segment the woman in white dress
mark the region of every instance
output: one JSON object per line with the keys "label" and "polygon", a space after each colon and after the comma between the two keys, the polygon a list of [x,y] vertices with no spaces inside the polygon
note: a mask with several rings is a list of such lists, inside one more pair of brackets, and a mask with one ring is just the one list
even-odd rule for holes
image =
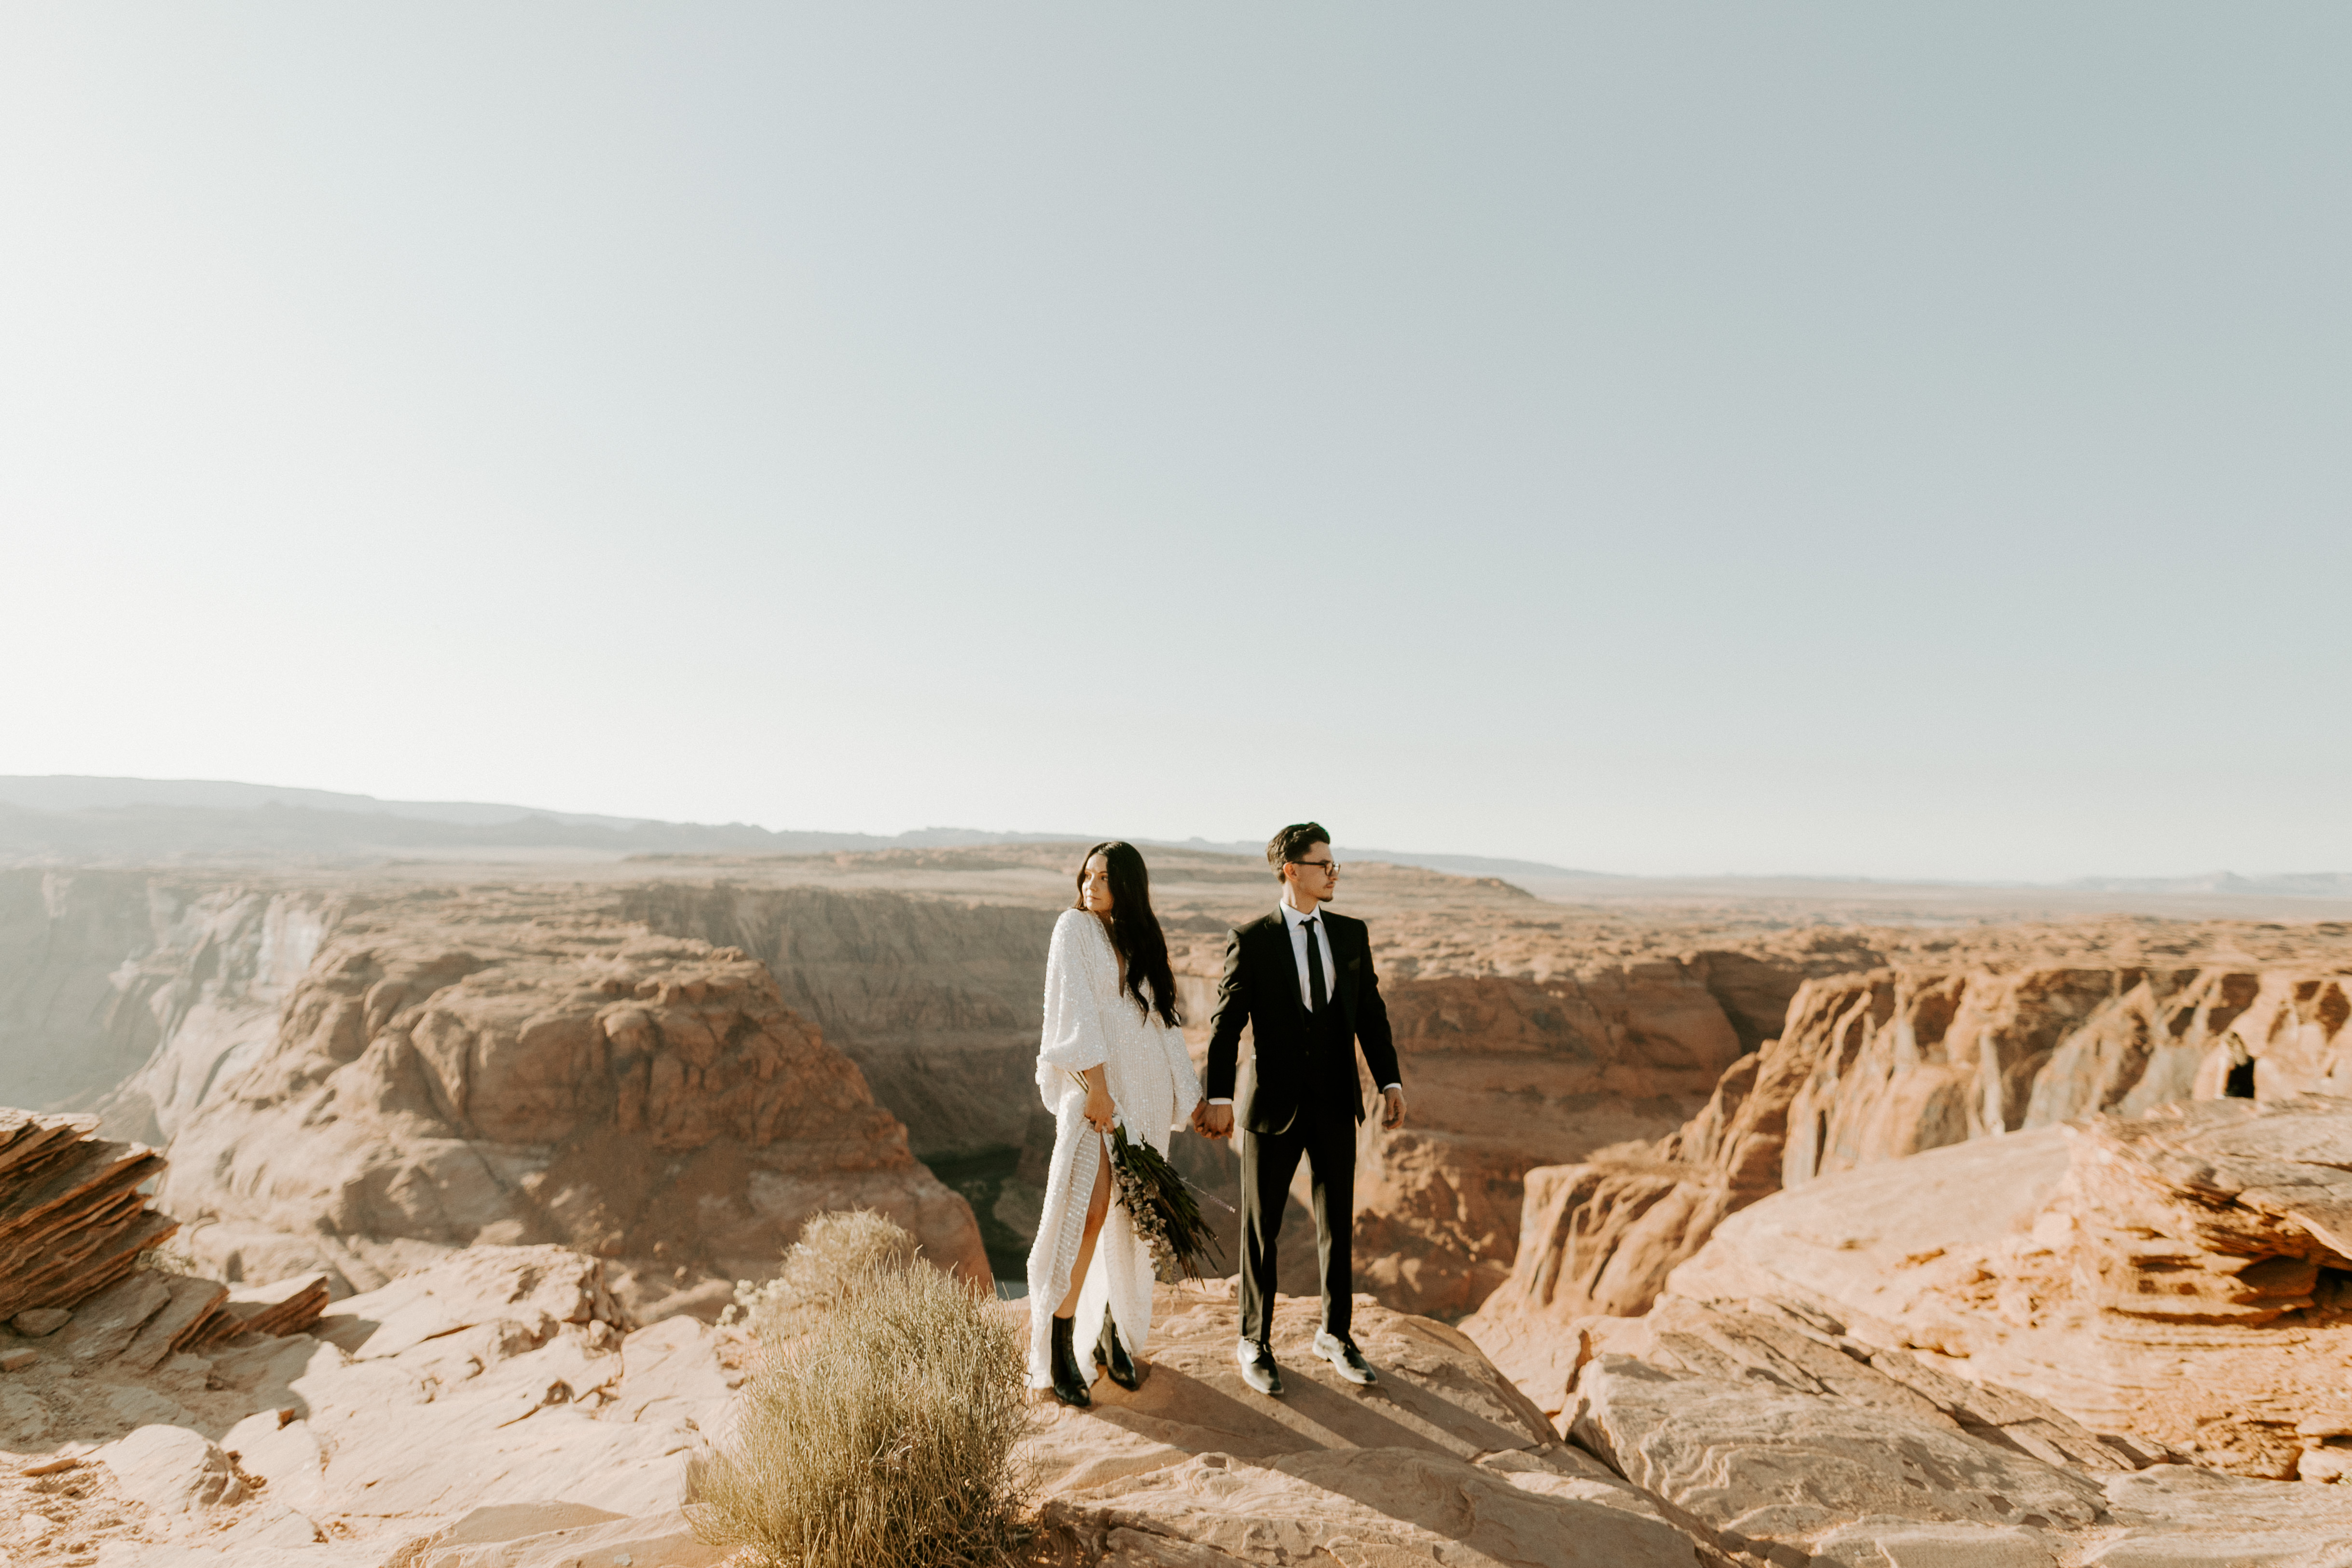
{"label": "woman in white dress", "polygon": [[[1121,1205],[1114,1204],[1108,1135],[1118,1124],[1129,1139],[1165,1152],[1171,1131],[1198,1110],[1203,1095],[1181,1036],[1166,942],[1150,907],[1147,866],[1132,845],[1113,840],[1090,848],[1078,873],[1076,904],[1060,916],[1053,934],[1045,987],[1045,1020],[1035,1076],[1041,1097],[1056,1116],[1056,1131],[1043,1213],[1027,1267],[1033,1324],[1029,1383],[1069,1405],[1087,1406],[1097,1363],[1122,1387],[1136,1388],[1151,1327],[1153,1262]],[[1101,1324],[1090,1356],[1076,1352],[1076,1325]]]}

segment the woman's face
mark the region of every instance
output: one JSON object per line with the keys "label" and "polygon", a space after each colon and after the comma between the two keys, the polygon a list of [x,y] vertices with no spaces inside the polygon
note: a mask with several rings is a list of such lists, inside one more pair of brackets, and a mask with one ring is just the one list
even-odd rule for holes
{"label": "woman's face", "polygon": [[1098,915],[1108,914],[1113,908],[1108,859],[1104,854],[1095,854],[1085,863],[1081,883],[1081,896],[1083,907]]}

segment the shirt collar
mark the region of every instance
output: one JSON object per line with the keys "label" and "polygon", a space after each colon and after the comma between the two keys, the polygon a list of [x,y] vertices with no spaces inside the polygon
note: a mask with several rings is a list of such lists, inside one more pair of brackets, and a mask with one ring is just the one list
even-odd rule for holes
{"label": "shirt collar", "polygon": [[1303,913],[1291,904],[1286,898],[1278,906],[1286,920],[1287,931],[1294,931],[1309,920],[1318,920],[1321,907],[1319,903],[1315,914]]}

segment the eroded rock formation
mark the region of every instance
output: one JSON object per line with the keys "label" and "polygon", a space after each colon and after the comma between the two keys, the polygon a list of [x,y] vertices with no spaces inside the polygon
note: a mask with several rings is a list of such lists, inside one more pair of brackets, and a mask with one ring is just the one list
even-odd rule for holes
{"label": "eroded rock formation", "polygon": [[2243,1478],[2190,1465],[2161,1441],[2093,1426],[2032,1393],[1969,1381],[1935,1354],[1867,1337],[1846,1316],[1798,1298],[1664,1299],[1646,1319],[1593,1318],[1580,1327],[1577,1363],[1540,1414],[1512,1396],[1466,1339],[1427,1321],[1361,1307],[1358,1334],[1383,1380],[1367,1390],[1341,1384],[1308,1355],[1312,1302],[1280,1304],[1274,1342],[1292,1390],[1280,1403],[1250,1395],[1231,1363],[1232,1306],[1215,1291],[1167,1293],[1151,1376],[1131,1395],[1106,1384],[1090,1412],[1047,1408],[1033,1449],[1049,1485],[1044,1521],[1064,1534],[1073,1560],[1123,1568],[1209,1568],[1329,1559],[1401,1568],[1418,1563],[1723,1564],[1878,1568],[1941,1563],[2038,1568],[2086,1563],[2202,1568],[2335,1562],[2352,1548],[2352,1495],[2341,1489]]}
{"label": "eroded rock formation", "polygon": [[71,1309],[131,1274],[143,1251],[164,1243],[178,1229],[177,1221],[151,1208],[142,1190],[162,1174],[165,1163],[152,1148],[98,1138],[95,1117],[45,1117],[0,1106],[0,1320]]}
{"label": "eroded rock formation", "polygon": [[[1556,1277],[1586,1292],[1570,1307],[1633,1310],[1717,1218],[1777,1186],[1790,1150],[1810,1150],[1822,1171],[1991,1125],[2018,1112],[2009,1075],[2028,1073],[2021,1121],[2080,1112],[2118,1085],[2134,1105],[2175,1091],[2191,1064],[2226,1089],[2287,1071],[2284,1037],[2222,1061],[2235,976],[2253,978],[2243,1015],[2326,1029],[2324,994],[2295,999],[2291,958],[2319,944],[2311,933],[2131,921],[1952,930],[1782,929],[1710,918],[1655,920],[1537,902],[1509,889],[1404,868],[1368,866],[1350,875],[1349,907],[1370,917],[1415,1091],[1413,1122],[1394,1138],[1366,1131],[1357,1244],[1364,1281],[1392,1304],[1454,1317],[1481,1300],[1518,1255],[1525,1181],[1545,1212],[1578,1213],[1610,1246],[1581,1246]],[[999,1268],[1018,1271],[1039,1195],[1023,1163],[1038,1162],[1048,1128],[1029,1085],[1045,942],[1076,846],[744,861],[721,881],[691,866],[445,895],[354,871],[253,875],[49,870],[0,874],[0,1045],[94,1064],[70,1088],[94,1104],[105,1075],[146,1053],[147,1066],[103,1100],[110,1131],[164,1142],[226,1103],[248,1068],[278,1049],[278,1015],[331,929],[364,918],[400,924],[424,944],[432,921],[497,904],[572,942],[667,937],[740,948],[777,975],[782,1002],[862,1068],[875,1099],[909,1128],[908,1148],[972,1201]],[[1155,881],[1199,1035],[1223,929],[1269,899],[1264,869],[1230,857],[1155,850]],[[1731,1054],[1783,1032],[1790,995],[1810,979],[1823,1038],[1862,1017],[1867,1051],[1817,1082],[1822,1053],[1810,1047],[1709,1078]],[[2144,999],[2093,1007],[2035,1068],[2034,1021],[2070,1018],[2078,979],[2135,968],[2150,979]],[[719,1258],[632,1258],[632,1300],[660,1278],[715,1305]],[[1230,1150],[1180,1139],[1185,1170],[1230,1201],[1237,1174]],[[1927,977],[1882,1020],[1877,986],[1887,975]],[[1307,1260],[1303,1208],[1286,1236],[1286,1263]],[[2179,1036],[2177,992],[2212,991]],[[1945,1043],[1903,1053],[1933,1030],[1938,1007],[1953,1008]],[[250,1217],[265,1193],[214,1206]],[[2210,962],[2221,938],[2243,951],[2227,964]],[[270,1253],[255,1269],[306,1262]]]}
{"label": "eroded rock formation", "polygon": [[1721,1004],[1691,965],[1660,962],[1537,981],[1512,978],[1408,980],[1391,987],[1390,1011],[1412,1109],[1407,1127],[1391,1133],[1365,1123],[1354,1240],[1359,1282],[1386,1303],[1404,1310],[1456,1318],[1475,1307],[1506,1278],[1516,1250],[1526,1173],[1601,1147],[1663,1132],[1690,1110],[1740,1051],[1738,1034]]}
{"label": "eroded rock formation", "polygon": [[1559,1372],[1556,1329],[1589,1313],[1639,1314],[1727,1216],[1782,1188],[1976,1138],[2021,1131],[2102,1111],[2130,1115],[2200,1095],[2281,1095],[2338,1083],[2352,1037],[2344,1027],[2352,968],[2078,963],[2000,970],[1891,970],[1807,982],[1791,1001],[1783,1036],[1726,1070],[1706,1106],[1679,1131],[1650,1146],[1621,1146],[1574,1166],[1531,1171],[1513,1275],[1484,1305],[1470,1331],[1505,1364],[1541,1381]]}
{"label": "eroded rock formation", "polygon": [[[1851,1173],[1769,1199],[1736,1217],[1645,1319],[1587,1319],[1572,1368],[1542,1408],[1448,1327],[1360,1301],[1356,1335],[1382,1377],[1369,1389],[1345,1384],[1312,1355],[1313,1300],[1278,1301],[1272,1339],[1290,1388],[1280,1401],[1248,1393],[1232,1359],[1236,1309],[1228,1285],[1162,1289],[1148,1376],[1132,1394],[1104,1381],[1083,1413],[1039,1398],[1027,1455],[1042,1486],[1037,1555],[1079,1568],[1276,1568],[1312,1558],[1396,1568],[1504,1563],[1577,1568],[1892,1568],[1927,1563],[2210,1568],[2338,1562],[2352,1546],[2352,1494],[2338,1487],[2251,1479],[2190,1464],[2163,1440],[2114,1432],[2033,1392],[1975,1380],[1969,1362],[1889,1337],[1890,1321],[1811,1293],[1709,1295],[1788,1282],[1756,1261],[1789,1258],[1791,1233],[1838,1258],[1866,1252],[1854,1235],[1937,1214],[1956,1244],[1950,1192],[1996,1155],[2063,1156],[2039,1184],[2056,1214],[2113,1194],[2113,1184],[2069,1186],[2062,1131],[1947,1148],[1864,1175],[1944,1173],[1869,1211]],[[143,1274],[78,1311],[66,1331],[27,1341],[0,1332],[0,1421],[19,1463],[0,1468],[0,1492],[32,1564],[100,1560],[116,1568],[526,1568],[626,1561],[712,1568],[722,1553],[695,1542],[677,1504],[691,1503],[696,1456],[728,1432],[736,1390],[764,1352],[741,1332],[680,1317],[633,1328],[595,1259],[556,1246],[462,1249],[381,1289],[341,1301],[306,1334],[245,1333],[148,1360],[142,1348],[169,1323],[184,1281]],[[2256,1222],[2229,1221],[2239,1241],[2315,1243],[2305,1220],[2334,1191],[2346,1105],[2303,1101],[2265,1121],[2219,1109],[2160,1139],[2104,1148],[2142,1189],[2137,1226],[2179,1223],[2178,1161],[2195,1158]],[[2303,1464],[2316,1478],[2336,1455],[2319,1400]],[[2015,1229],[1976,1214],[1958,1228],[2015,1247]],[[1729,1244],[1786,1210],[1801,1213],[1801,1229],[1759,1228],[1744,1252]],[[2108,1243],[2086,1233],[2051,1250],[2104,1257]],[[1830,1295],[1874,1272],[1851,1264]]]}
{"label": "eroded rock formation", "polygon": [[1811,1300],[1875,1344],[1915,1347],[1972,1380],[2029,1392],[2100,1430],[2134,1434],[2212,1466],[2252,1477],[2337,1476],[2352,1468],[2352,1406],[2342,1380],[2352,1345],[2352,1100],[2302,1095],[2266,1104],[2229,1098],[1961,1145],[1785,1192],[1731,1219],[1670,1281],[1675,1294],[1709,1299],[1770,1293]]}
{"label": "eroded rock formation", "polygon": [[[722,1425],[754,1346],[685,1317],[635,1331],[608,1289],[599,1260],[557,1247],[467,1248],[382,1289],[345,1300],[309,1331],[277,1336],[253,1331],[145,1364],[121,1351],[99,1355],[76,1331],[120,1335],[129,1312],[79,1311],[67,1332],[38,1342],[0,1384],[0,1443],[21,1458],[0,1471],[0,1501],[18,1521],[18,1561],[277,1568],[381,1568],[422,1563],[467,1565],[635,1561],[696,1568],[723,1555],[695,1542],[677,1509],[692,1457]],[[133,1349],[170,1308],[128,1326]]]}
{"label": "eroded rock formation", "polygon": [[2238,1090],[2249,1098],[2271,1098],[2338,1084],[2339,1047],[2352,1053],[2352,1036],[2344,1032],[2352,971],[2132,965],[2031,967],[2014,973],[1894,971],[1811,985],[1792,1005],[1783,1046],[1806,1058],[1807,1069],[1790,1105],[1780,1176],[1786,1184],[1995,1132],[2025,1130],[2107,1111],[2129,1117],[2158,1105]]}
{"label": "eroded rock formation", "polygon": [[[328,893],[271,878],[257,881],[219,875],[81,868],[0,868],[0,1100],[38,1109],[94,1107],[141,1068],[167,1040],[217,1041],[221,1050],[268,1029],[283,990],[302,973],[320,941]],[[169,1133],[142,1103],[110,1116],[109,1126],[121,1134],[161,1144]],[[196,1083],[163,1090],[193,1095]]]}
{"label": "eroded rock formation", "polygon": [[[1506,1274],[1516,1246],[1524,1170],[1669,1131],[1703,1100],[1723,1068],[1777,1018],[1804,975],[1801,966],[1727,951],[1518,974],[1447,973],[1488,933],[1474,920],[1447,936],[1417,931],[1384,988],[1412,1088],[1412,1124],[1393,1137],[1368,1125],[1358,1185],[1359,1279],[1390,1306],[1451,1316],[1470,1310]],[[1032,1086],[1044,962],[1054,909],[912,899],[888,892],[671,882],[623,889],[619,908],[658,931],[740,946],[769,964],[786,999],[859,1063],[880,1098],[908,1121],[918,1155],[960,1170],[1001,1156],[1001,1173],[976,1194],[994,1225],[999,1265],[1016,1268],[1034,1221],[1035,1181],[1053,1132]],[[1226,913],[1199,913],[1197,885],[1174,882],[1165,900],[1195,1048],[1203,1047]],[[1229,1204],[1238,1202],[1238,1164],[1227,1149],[1181,1138],[1177,1156],[1188,1173]],[[1213,900],[1264,896],[1264,873],[1218,857],[1218,866],[1171,870],[1170,877],[1206,878]],[[1311,1234],[1301,1207],[1284,1233],[1286,1278],[1303,1286],[1312,1276]],[[996,858],[963,851],[929,857],[955,868],[993,866]],[[1414,872],[1422,881],[1481,889],[1463,879]]]}
{"label": "eroded rock formation", "polygon": [[1031,1136],[1037,1106],[1033,1079],[1045,956],[1055,912],[1050,910],[917,900],[885,892],[670,883],[622,889],[618,910],[653,930],[740,948],[767,964],[789,1006],[821,1025],[829,1039],[857,1062],[877,1097],[905,1121],[921,1155],[954,1156],[1019,1146]]}
{"label": "eroded rock formation", "polygon": [[205,1078],[197,1110],[178,1118],[163,1205],[191,1220],[188,1244],[198,1260],[236,1280],[325,1269],[352,1289],[370,1289],[457,1247],[557,1241],[626,1263],[615,1277],[636,1308],[655,1310],[683,1289],[699,1292],[683,1304],[716,1311],[732,1279],[763,1276],[808,1213],[860,1204],[886,1210],[922,1238],[933,1258],[986,1278],[986,1265],[968,1206],[912,1159],[902,1125],[873,1100],[856,1068],[783,1005],[765,968],[738,951],[650,934],[559,900],[514,895],[419,896],[337,911],[330,938],[284,1001],[275,1030],[207,1063],[168,1048],[142,1074],[141,1086]]}
{"label": "eroded rock formation", "polygon": [[2160,1443],[2092,1429],[2030,1393],[1971,1384],[1921,1356],[1858,1336],[1853,1324],[1803,1300],[1750,1298],[1706,1305],[1669,1294],[1645,1320],[1594,1319],[1587,1325],[1589,1354],[1564,1392],[1563,1428],[1663,1507],[1680,1509],[1712,1533],[1715,1546],[1746,1563],[1808,1563],[1821,1568],[1898,1568],[1906,1563],[2000,1564],[2036,1568],[2078,1563],[2206,1568],[2333,1562],[2352,1549],[2352,1498],[2340,1489],[2244,1478],[2186,1464]]}

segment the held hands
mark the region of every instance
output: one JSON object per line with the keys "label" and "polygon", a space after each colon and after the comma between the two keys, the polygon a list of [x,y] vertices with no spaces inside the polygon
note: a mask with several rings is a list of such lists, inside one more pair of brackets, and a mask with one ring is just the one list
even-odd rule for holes
{"label": "held hands", "polygon": [[[1210,1138],[1226,1138],[1231,1136],[1235,1122],[1231,1104],[1212,1104],[1203,1100],[1192,1110],[1191,1120],[1194,1131]],[[1383,1130],[1392,1131],[1403,1125],[1407,1109],[1405,1098],[1401,1089],[1384,1089],[1381,1123]]]}

